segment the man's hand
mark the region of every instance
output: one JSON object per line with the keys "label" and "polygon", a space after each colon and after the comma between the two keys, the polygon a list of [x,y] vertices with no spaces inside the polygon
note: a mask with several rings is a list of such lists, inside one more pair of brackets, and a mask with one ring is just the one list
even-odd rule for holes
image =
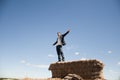
{"label": "man's hand", "polygon": [[68,29],[68,32],[70,32],[70,29]]}

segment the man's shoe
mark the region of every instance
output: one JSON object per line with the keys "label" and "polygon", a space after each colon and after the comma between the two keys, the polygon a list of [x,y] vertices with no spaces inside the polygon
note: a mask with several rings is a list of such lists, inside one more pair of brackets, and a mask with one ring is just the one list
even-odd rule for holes
{"label": "man's shoe", "polygon": [[65,61],[63,58],[62,61]]}
{"label": "man's shoe", "polygon": [[61,62],[61,60],[56,61],[59,62]]}

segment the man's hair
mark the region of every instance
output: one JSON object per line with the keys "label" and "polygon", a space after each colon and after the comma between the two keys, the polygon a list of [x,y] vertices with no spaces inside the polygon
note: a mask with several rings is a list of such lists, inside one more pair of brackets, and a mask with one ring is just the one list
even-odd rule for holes
{"label": "man's hair", "polygon": [[57,32],[58,35],[60,32]]}

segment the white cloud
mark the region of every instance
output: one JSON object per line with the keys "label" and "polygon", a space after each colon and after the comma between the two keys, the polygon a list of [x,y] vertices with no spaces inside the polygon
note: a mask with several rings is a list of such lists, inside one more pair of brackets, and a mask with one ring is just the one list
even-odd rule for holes
{"label": "white cloud", "polygon": [[21,64],[22,62],[23,64],[27,62],[25,60],[21,60]]}
{"label": "white cloud", "polygon": [[120,73],[120,72],[112,70],[108,70],[108,72],[115,74],[116,74]]}
{"label": "white cloud", "polygon": [[87,59],[83,57],[84,58],[79,59],[82,60],[87,60]]}
{"label": "white cloud", "polygon": [[39,68],[48,68],[50,66],[48,65],[41,64],[43,65],[39,64],[32,64],[24,60],[21,60],[21,63],[27,66],[29,66]]}
{"label": "white cloud", "polygon": [[48,57],[52,58],[56,56],[53,55],[51,54],[48,54]]}
{"label": "white cloud", "polygon": [[32,65],[30,63],[26,63],[27,67],[28,66]]}
{"label": "white cloud", "polygon": [[32,65],[30,66],[41,68],[48,68],[50,66],[48,65]]}
{"label": "white cloud", "polygon": [[120,65],[120,62],[118,62],[118,65]]}
{"label": "white cloud", "polygon": [[75,52],[75,55],[80,55],[80,53],[79,52]]}
{"label": "white cloud", "polygon": [[107,52],[111,54],[113,52],[110,50]]}

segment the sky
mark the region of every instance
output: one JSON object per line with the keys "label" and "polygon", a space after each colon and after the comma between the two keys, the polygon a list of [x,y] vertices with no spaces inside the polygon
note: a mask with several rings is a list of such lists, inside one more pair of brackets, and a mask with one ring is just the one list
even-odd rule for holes
{"label": "sky", "polygon": [[0,0],[0,77],[11,77],[22,78],[26,77],[37,78],[51,77],[51,73],[48,69],[49,65],[52,63],[57,61],[56,47],[52,45],[56,40],[57,36],[57,32],[65,33],[69,28],[71,30],[69,34],[65,37],[65,40],[67,45],[62,47],[65,56],[65,60],[68,61],[88,59],[95,59],[99,60],[103,62],[105,66],[103,72],[105,79],[110,80],[117,80],[120,76],[120,35],[119,37],[120,31],[120,1],[118,0]]}

